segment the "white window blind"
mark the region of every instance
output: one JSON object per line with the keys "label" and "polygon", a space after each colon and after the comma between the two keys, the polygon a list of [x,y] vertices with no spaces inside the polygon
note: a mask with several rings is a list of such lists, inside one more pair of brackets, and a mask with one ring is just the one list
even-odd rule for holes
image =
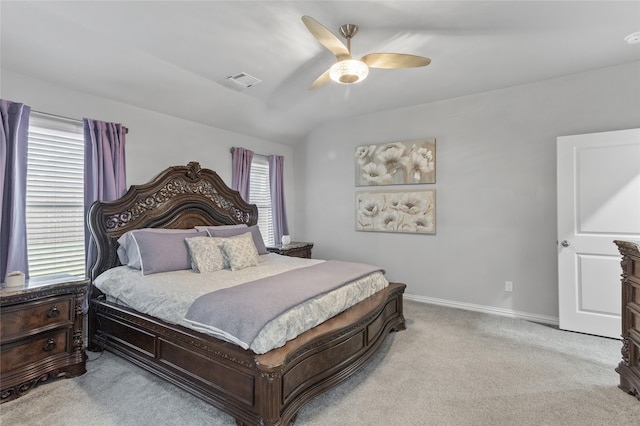
{"label": "white window blind", "polygon": [[51,278],[62,275],[85,276],[84,227],[84,143],[82,122],[33,112],[30,117],[28,144],[26,212],[29,273],[31,278],[44,277]]}
{"label": "white window blind", "polygon": [[250,174],[250,189],[249,202],[256,205],[258,209],[258,225],[266,246],[274,245],[274,236],[272,214],[272,210],[269,181],[269,167],[267,158],[259,155],[254,155],[252,162]]}

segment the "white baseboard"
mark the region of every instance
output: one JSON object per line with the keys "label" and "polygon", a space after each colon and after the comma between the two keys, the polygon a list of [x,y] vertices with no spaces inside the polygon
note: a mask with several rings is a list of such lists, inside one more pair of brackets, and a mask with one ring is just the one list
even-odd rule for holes
{"label": "white baseboard", "polygon": [[404,298],[410,300],[422,303],[432,304],[467,310],[521,319],[533,322],[558,326],[559,322],[559,318],[540,315],[506,309],[487,306],[470,304],[461,302],[414,295],[405,293]]}

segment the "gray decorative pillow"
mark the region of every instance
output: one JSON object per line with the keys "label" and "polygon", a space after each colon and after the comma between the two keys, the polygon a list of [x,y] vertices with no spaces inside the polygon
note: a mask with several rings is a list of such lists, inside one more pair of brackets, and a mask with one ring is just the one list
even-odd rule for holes
{"label": "gray decorative pillow", "polygon": [[122,265],[125,265],[135,269],[141,269],[141,260],[138,246],[133,236],[143,233],[166,234],[188,234],[184,237],[192,237],[199,234],[193,229],[175,229],[153,228],[142,228],[144,229],[135,230],[127,232],[121,236],[118,240],[119,245],[117,249],[117,255]]}
{"label": "gray decorative pillow", "polygon": [[225,257],[229,263],[231,270],[235,271],[258,265],[259,259],[259,255],[254,243],[254,242],[251,232],[246,233],[241,235],[223,239],[222,247]]}
{"label": "gray decorative pillow", "polygon": [[254,225],[249,227],[230,228],[222,227],[207,227],[206,229],[208,233],[211,237],[221,237],[225,238],[240,235],[246,233],[247,231],[251,232],[252,237],[254,241],[254,244],[259,254],[268,254],[263,238],[257,225]]}
{"label": "gray decorative pillow", "polygon": [[230,267],[226,261],[222,249],[223,238],[212,238],[208,237],[194,237],[185,239],[190,251],[192,269],[201,273],[213,272]]}
{"label": "gray decorative pillow", "polygon": [[186,237],[206,237],[207,233],[194,231],[190,233],[168,233],[146,232],[135,232],[131,236],[137,247],[140,257],[140,268],[143,275],[147,275],[162,272],[191,269],[191,262],[188,247],[185,241]]}

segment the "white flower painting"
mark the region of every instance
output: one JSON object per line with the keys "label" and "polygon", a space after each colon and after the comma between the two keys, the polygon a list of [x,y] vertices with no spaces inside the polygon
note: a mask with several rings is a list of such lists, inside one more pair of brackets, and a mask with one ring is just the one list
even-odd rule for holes
{"label": "white flower painting", "polygon": [[405,191],[396,191],[384,192],[380,191],[370,192],[356,192],[356,231],[413,233],[435,234],[435,190],[429,190]]}
{"label": "white flower painting", "polygon": [[410,142],[398,142],[375,145],[365,145],[357,147],[355,152],[356,162],[356,186],[363,186],[403,184],[416,184],[435,183],[435,139],[424,139]]}

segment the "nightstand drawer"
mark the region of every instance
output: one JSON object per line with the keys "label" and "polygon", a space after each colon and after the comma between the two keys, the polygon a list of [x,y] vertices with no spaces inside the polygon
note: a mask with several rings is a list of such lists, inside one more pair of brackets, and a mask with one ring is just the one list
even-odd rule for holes
{"label": "nightstand drawer", "polygon": [[15,288],[0,287],[0,389],[1,403],[16,399],[50,378],[73,377],[86,373],[86,355],[84,351],[83,332],[84,315],[80,308],[88,287],[89,280],[70,276],[50,278],[50,282],[43,279],[30,280],[23,287]]}
{"label": "nightstand drawer", "polygon": [[66,352],[68,348],[68,330],[63,329],[57,331],[41,334],[31,339],[25,340],[11,344],[3,345],[2,350],[2,357],[0,360],[0,373],[4,373],[10,371],[15,370],[28,365],[33,364],[50,356]]}
{"label": "nightstand drawer", "polygon": [[70,324],[72,320],[72,303],[75,298],[69,297],[58,297],[45,300],[32,302],[20,305],[4,307],[0,315],[0,335],[4,343],[27,333],[36,333],[45,329],[49,329],[64,324]]}

